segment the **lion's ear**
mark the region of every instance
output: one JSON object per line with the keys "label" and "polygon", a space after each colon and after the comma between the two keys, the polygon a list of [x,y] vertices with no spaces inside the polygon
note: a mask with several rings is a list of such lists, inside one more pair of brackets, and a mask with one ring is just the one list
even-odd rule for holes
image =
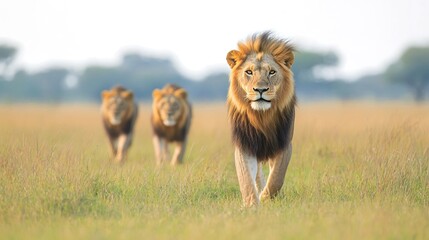
{"label": "lion's ear", "polygon": [[162,95],[162,91],[158,89],[154,89],[152,95],[154,99],[157,99],[161,97]]}
{"label": "lion's ear", "polygon": [[130,91],[124,91],[126,92],[122,92],[122,94],[121,94],[123,98],[128,100],[132,100],[134,96],[132,92]]}
{"label": "lion's ear", "polygon": [[231,69],[236,65],[238,61],[242,59],[243,55],[240,51],[236,50],[233,50],[229,51],[226,58],[227,62],[229,65]]}
{"label": "lion's ear", "polygon": [[176,90],[174,93],[174,95],[182,98],[185,99],[187,98],[187,94],[186,90],[185,90],[181,88],[181,89]]}
{"label": "lion's ear", "polygon": [[111,94],[111,92],[107,90],[103,90],[105,91],[102,91],[101,96],[102,99],[106,99],[110,98]]}
{"label": "lion's ear", "polygon": [[286,56],[286,59],[284,59],[284,63],[288,68],[292,68],[291,67],[294,63],[294,58],[295,60],[294,54],[295,53],[291,52]]}

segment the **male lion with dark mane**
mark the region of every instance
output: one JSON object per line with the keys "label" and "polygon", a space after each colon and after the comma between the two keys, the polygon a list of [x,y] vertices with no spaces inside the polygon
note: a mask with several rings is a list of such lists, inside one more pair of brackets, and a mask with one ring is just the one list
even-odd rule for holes
{"label": "male lion with dark mane", "polygon": [[[258,205],[260,201],[275,197],[282,187],[292,151],[292,145],[291,141],[293,136],[296,100],[293,75],[291,67],[294,62],[294,49],[287,40],[275,38],[269,31],[259,34],[255,34],[243,42],[238,42],[238,49],[228,52],[226,59],[231,69],[230,78],[230,83],[227,100],[229,121],[232,127],[232,137],[235,148],[235,163],[240,189],[245,206]],[[266,183],[262,168],[263,162],[269,162],[269,175]]]}
{"label": "male lion with dark mane", "polygon": [[187,92],[182,88],[176,85],[171,84],[167,84],[161,90],[156,88],[153,92],[153,102],[151,122],[153,130],[153,140],[158,166],[164,161],[168,160],[168,143],[175,143],[176,146],[171,162],[172,165],[176,165],[182,163],[184,154],[186,149],[187,137],[190,128],[192,116],[192,111],[191,106],[187,99]]}
{"label": "male lion with dark mane", "polygon": [[108,135],[112,152],[115,157],[115,161],[122,164],[129,148],[132,142],[133,132],[138,113],[138,108],[137,104],[134,100],[134,97],[132,92],[120,86],[116,86],[109,90],[103,91],[101,95],[102,99],[102,105],[101,109],[103,125],[107,134]]}

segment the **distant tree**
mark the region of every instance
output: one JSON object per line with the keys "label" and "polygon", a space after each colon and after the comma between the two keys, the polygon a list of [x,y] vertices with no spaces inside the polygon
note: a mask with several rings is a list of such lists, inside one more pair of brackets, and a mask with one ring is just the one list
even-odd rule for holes
{"label": "distant tree", "polygon": [[6,73],[8,66],[11,64],[15,57],[18,49],[12,46],[4,45],[0,45],[0,63],[2,66],[2,75],[4,76]]}
{"label": "distant tree", "polygon": [[398,60],[389,66],[385,73],[386,79],[394,84],[396,82],[404,84],[411,88],[414,93],[414,98],[417,103],[424,100],[425,89],[429,83],[429,46],[427,47],[411,47],[406,50],[405,51]]}
{"label": "distant tree", "polygon": [[101,91],[108,89],[116,85],[121,85],[125,87],[129,88],[128,80],[130,77],[128,71],[122,71],[117,68],[119,67],[95,66],[87,66],[81,74],[79,78],[78,86],[77,87],[79,91],[80,96],[86,100],[99,101]]}
{"label": "distant tree", "polygon": [[186,88],[195,84],[183,76],[178,72],[170,59],[159,58],[144,56],[137,53],[128,53],[122,56],[122,62],[116,66],[89,66],[84,69],[80,75],[78,83],[75,92],[79,94],[82,99],[99,101],[101,91],[108,89],[116,85],[121,85],[132,90],[136,98],[142,100],[148,100],[152,98],[152,90],[156,88],[161,88],[167,83],[173,83]]}
{"label": "distant tree", "polygon": [[205,100],[203,101],[218,100],[222,100],[226,99],[229,85],[229,73],[218,72],[220,73],[213,73],[207,76],[203,79],[199,81],[192,81],[193,85],[188,86],[193,91],[189,91],[192,99]]}
{"label": "distant tree", "polygon": [[2,99],[18,101],[61,101],[65,93],[65,82],[64,80],[69,73],[68,69],[56,67],[47,69],[34,73],[29,73],[23,69],[18,69],[10,81],[5,81],[4,88],[0,89],[0,94]]}
{"label": "distant tree", "polygon": [[22,101],[33,101],[38,99],[39,94],[38,85],[33,81],[30,80],[31,76],[28,72],[23,69],[18,69],[11,78],[11,81],[7,81],[4,89],[1,89],[2,93],[2,97],[9,100]]}
{"label": "distant tree", "polygon": [[129,71],[137,72],[141,71],[148,72],[159,72],[165,74],[179,74],[173,65],[173,63],[168,59],[160,58],[144,56],[137,53],[130,52],[123,55],[122,60],[120,67]]}
{"label": "distant tree", "polygon": [[69,70],[65,68],[59,67],[53,67],[48,69],[41,71],[29,76],[29,80],[34,84],[36,84],[40,100],[47,101],[60,101],[64,95],[64,92],[66,88],[65,79],[69,74]]}
{"label": "distant tree", "polygon": [[312,81],[319,79],[320,78],[314,75],[314,70],[318,67],[332,67],[337,65],[339,61],[338,57],[335,53],[331,52],[320,52],[302,51],[298,51],[295,56],[295,62],[292,68],[296,80],[305,82]]}

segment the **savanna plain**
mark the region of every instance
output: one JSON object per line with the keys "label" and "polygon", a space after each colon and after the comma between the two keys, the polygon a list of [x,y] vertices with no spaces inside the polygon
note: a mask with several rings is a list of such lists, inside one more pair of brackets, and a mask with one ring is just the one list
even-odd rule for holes
{"label": "savanna plain", "polygon": [[[99,105],[0,105],[0,239],[429,239],[429,105],[391,102],[387,103],[355,102],[345,103],[300,103],[297,109],[292,159],[287,172],[284,186],[277,198],[256,208],[243,209],[235,170],[230,132],[224,103],[194,104],[194,116],[183,166],[173,167],[167,164],[156,167],[149,120],[151,109],[149,102],[141,104],[133,143],[124,166],[115,165],[110,158],[107,139],[101,126]],[[269,169],[265,166],[266,176]]]}

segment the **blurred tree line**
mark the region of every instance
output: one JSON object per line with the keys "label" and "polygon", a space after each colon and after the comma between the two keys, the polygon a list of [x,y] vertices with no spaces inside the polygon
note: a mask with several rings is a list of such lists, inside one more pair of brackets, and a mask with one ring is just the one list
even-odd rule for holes
{"label": "blurred tree line", "polygon": [[414,95],[415,101],[419,102],[424,100],[426,91],[429,84],[429,47],[410,47],[402,54],[399,60],[389,66],[385,73],[386,79],[391,82],[396,83],[403,83],[410,88]]}
{"label": "blurred tree line", "polygon": [[[18,69],[11,75],[6,73],[19,51],[14,46],[0,45],[0,102],[59,102],[82,101],[88,102],[99,101],[101,91],[117,85],[121,85],[134,91],[138,99],[143,101],[151,99],[153,89],[160,88],[167,83],[175,83],[187,89],[191,99],[205,101],[224,101],[227,94],[228,84],[228,72],[214,73],[197,81],[188,79],[178,72],[171,60],[146,56],[136,53],[127,53],[123,55],[120,63],[115,66],[102,66],[92,65],[78,71],[63,67],[53,67],[30,73],[24,69]],[[367,99],[384,100],[413,97],[417,101],[423,101],[429,81],[429,47],[411,47],[383,73],[365,76],[352,82],[340,79],[328,80],[319,74],[317,70],[336,67],[339,63],[339,57],[333,52],[300,51],[296,53],[296,59],[293,69],[295,77],[297,95],[301,101],[327,99],[338,100]],[[406,86],[413,91],[409,92]]]}

